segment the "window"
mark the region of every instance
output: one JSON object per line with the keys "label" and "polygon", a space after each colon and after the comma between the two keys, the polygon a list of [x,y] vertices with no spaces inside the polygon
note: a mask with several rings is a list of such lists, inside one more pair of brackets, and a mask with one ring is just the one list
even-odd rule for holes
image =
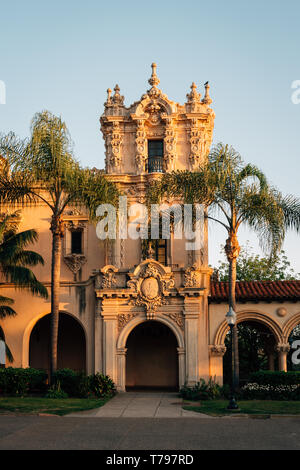
{"label": "window", "polygon": [[82,234],[83,234],[82,230],[73,230],[71,233],[71,253],[74,254],[82,254]]}
{"label": "window", "polygon": [[167,264],[167,240],[163,239],[160,239],[156,240],[155,248],[155,252],[154,256],[155,260],[166,266]]}
{"label": "window", "polygon": [[162,172],[163,170],[163,140],[148,140],[148,171],[149,173],[154,172]]}

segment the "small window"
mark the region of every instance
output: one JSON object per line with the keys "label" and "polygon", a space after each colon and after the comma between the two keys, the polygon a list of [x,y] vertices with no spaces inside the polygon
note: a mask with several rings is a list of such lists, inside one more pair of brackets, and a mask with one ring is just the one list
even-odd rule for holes
{"label": "small window", "polygon": [[167,240],[163,239],[159,239],[156,241],[155,250],[155,260],[166,266],[167,264]]}
{"label": "small window", "polygon": [[148,172],[162,172],[163,170],[163,150],[164,146],[163,144],[163,140],[148,140]]}
{"label": "small window", "polygon": [[82,254],[82,230],[76,230],[71,232],[71,250],[72,254]]}

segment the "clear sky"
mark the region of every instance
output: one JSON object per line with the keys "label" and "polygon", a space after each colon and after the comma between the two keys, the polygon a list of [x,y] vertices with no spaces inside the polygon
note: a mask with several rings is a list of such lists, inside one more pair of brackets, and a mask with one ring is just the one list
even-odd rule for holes
{"label": "clear sky", "polygon": [[[35,112],[45,109],[62,116],[69,128],[75,145],[75,157],[85,166],[104,167],[104,145],[99,129],[99,117],[102,113],[107,89],[119,84],[127,106],[137,100],[149,87],[147,81],[151,73],[151,62],[156,61],[161,90],[173,100],[183,103],[193,80],[197,83],[199,91],[204,92],[203,83],[209,79],[211,87],[212,106],[216,114],[214,143],[221,141],[232,145],[240,152],[245,161],[258,165],[281,191],[299,196],[300,106],[292,102],[292,82],[300,79],[300,0],[250,0],[231,0],[139,1],[65,0],[46,2],[31,0],[0,0],[0,80],[6,85],[6,104],[0,104],[0,132],[13,130],[23,138],[29,134],[30,121]],[[299,236],[291,234],[286,237],[284,248],[295,270],[300,272]],[[220,244],[225,242],[225,233],[212,225],[210,229],[210,262],[214,265],[220,258]],[[257,250],[257,238],[247,231],[243,231],[240,238],[241,244],[248,240]]]}

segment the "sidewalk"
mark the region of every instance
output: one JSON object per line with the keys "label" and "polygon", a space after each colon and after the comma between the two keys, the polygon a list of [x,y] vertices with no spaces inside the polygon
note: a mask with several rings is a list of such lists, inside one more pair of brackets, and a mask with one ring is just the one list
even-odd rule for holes
{"label": "sidewalk", "polygon": [[201,418],[216,419],[205,414],[184,410],[182,408],[182,400],[177,393],[165,392],[127,392],[125,393],[119,393],[102,407],[87,411],[69,414],[65,417],[90,417],[101,418],[153,418]]}

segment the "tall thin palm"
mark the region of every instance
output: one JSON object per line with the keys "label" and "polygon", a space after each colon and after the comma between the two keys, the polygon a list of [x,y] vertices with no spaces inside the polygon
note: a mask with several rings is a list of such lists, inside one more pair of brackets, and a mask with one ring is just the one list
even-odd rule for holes
{"label": "tall thin palm", "polygon": [[[241,156],[231,147],[219,143],[212,150],[207,159],[196,172],[178,171],[163,175],[161,179],[151,191],[151,197],[155,200],[161,199],[167,194],[177,197],[181,196],[186,203],[200,203],[204,205],[206,218],[219,224],[226,230],[228,236],[225,246],[225,251],[229,266],[229,306],[236,310],[236,297],[235,293],[236,281],[236,262],[240,252],[240,248],[237,237],[239,226],[247,225],[256,232],[259,238],[261,247],[272,257],[281,248],[285,235],[286,229],[290,228],[300,230],[300,200],[293,196],[284,196],[277,190],[269,185],[265,176],[256,166],[243,163]],[[235,384],[238,385],[239,377],[238,354],[238,343],[237,326],[234,330],[235,358]]]}
{"label": "tall thin palm", "polygon": [[32,121],[31,132],[31,137],[25,140],[21,140],[11,133],[3,137],[0,141],[0,152],[9,163],[9,170],[0,182],[0,195],[5,200],[13,200],[21,203],[36,202],[40,200],[50,208],[51,214],[51,221],[50,228],[52,236],[51,287],[51,367],[50,374],[51,380],[57,368],[57,350],[59,311],[60,272],[61,262],[61,249],[64,232],[63,214],[68,206],[78,203],[87,206],[91,220],[96,219],[96,210],[99,204],[109,202],[113,204],[116,202],[118,193],[116,186],[105,178],[102,173],[82,168],[73,156],[71,139],[65,123],[59,118],[46,111],[44,111],[35,115]]}

